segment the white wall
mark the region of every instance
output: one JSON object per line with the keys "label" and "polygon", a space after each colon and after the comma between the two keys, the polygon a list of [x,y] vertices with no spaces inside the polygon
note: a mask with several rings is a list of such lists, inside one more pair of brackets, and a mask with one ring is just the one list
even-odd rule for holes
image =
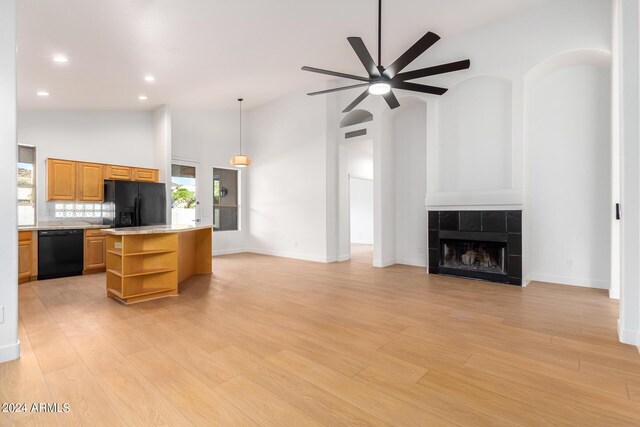
{"label": "white wall", "polygon": [[427,132],[426,127],[427,107],[424,102],[404,98],[400,98],[403,102],[403,106],[394,111],[394,134],[396,186],[395,191],[396,223],[396,262],[402,264],[427,267],[427,213],[424,206],[424,197],[427,185],[426,174],[426,142]]}
{"label": "white wall", "polygon": [[14,0],[0,1],[0,194],[4,202],[0,207],[0,234],[3,238],[0,244],[0,270],[2,274],[0,280],[0,362],[16,359],[20,356],[20,346],[18,335],[17,232],[17,206],[15,202],[17,181],[16,172],[17,155],[16,142],[16,4]]}
{"label": "white wall", "polygon": [[[172,158],[191,161],[199,163],[198,194],[202,224],[213,224],[213,168],[233,168],[228,161],[234,154],[238,154],[239,146],[239,112],[224,112],[208,110],[173,110],[171,117],[172,133]],[[213,233],[213,253],[216,255],[241,252],[247,249],[248,222],[247,183],[246,172],[255,166],[251,165],[247,170],[238,169],[240,173],[241,210],[240,215],[240,231],[225,231]],[[247,136],[244,135],[243,152],[253,158],[253,154],[247,147]]]}
{"label": "white wall", "polygon": [[358,178],[350,176],[350,229],[351,243],[373,245],[374,241],[373,230],[374,226],[373,221],[373,180]]}
{"label": "white wall", "polygon": [[[247,152],[253,159],[253,163],[248,171],[249,205],[250,250],[255,252],[328,262],[327,205],[327,98],[296,95],[279,100],[250,111],[248,115],[248,137]],[[337,185],[334,193],[337,198]]]}
{"label": "white wall", "polygon": [[159,166],[155,163],[154,130],[154,122],[153,111],[96,111],[41,110],[25,111],[21,110],[18,115],[18,143],[36,146],[37,156],[37,205],[39,221],[53,219],[53,214],[48,211],[46,201],[46,179],[45,158],[54,158],[154,168]]}
{"label": "white wall", "polygon": [[[171,110],[168,105],[164,105],[153,111],[154,137],[154,161],[155,167],[159,169],[159,182],[170,183],[172,149]],[[171,222],[171,193],[171,184],[165,186],[166,194],[166,213],[167,223]]]}
{"label": "white wall", "polygon": [[452,88],[440,101],[439,157],[440,185],[439,191],[462,191],[495,190],[511,188],[512,142],[512,93],[511,82],[505,79],[487,76],[482,76],[467,80]]}
{"label": "white wall", "polygon": [[610,218],[611,214],[610,141],[610,69],[594,65],[581,65],[561,69],[546,76],[531,87],[528,126],[530,131],[526,163],[527,175],[527,213],[530,223],[528,236],[530,244],[529,279],[555,283],[608,288],[610,275]]}

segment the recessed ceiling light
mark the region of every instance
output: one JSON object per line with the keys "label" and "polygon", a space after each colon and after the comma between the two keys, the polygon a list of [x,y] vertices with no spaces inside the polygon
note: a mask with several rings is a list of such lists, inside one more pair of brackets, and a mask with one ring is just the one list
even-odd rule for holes
{"label": "recessed ceiling light", "polygon": [[145,75],[144,80],[147,82],[153,82],[155,81],[155,77],[152,75]]}
{"label": "recessed ceiling light", "polygon": [[143,101],[148,99],[146,95],[141,95],[137,98],[142,101]]}
{"label": "recessed ceiling light", "polygon": [[68,58],[64,55],[60,54],[53,56],[53,61],[56,63],[66,63],[68,62]]}
{"label": "recessed ceiling light", "polygon": [[38,90],[37,95],[41,97],[46,97],[50,95],[51,94],[47,91],[39,91]]}

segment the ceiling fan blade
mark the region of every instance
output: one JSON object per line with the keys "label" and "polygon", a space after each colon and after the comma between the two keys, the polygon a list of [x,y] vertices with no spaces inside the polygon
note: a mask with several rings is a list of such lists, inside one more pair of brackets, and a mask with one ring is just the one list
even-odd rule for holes
{"label": "ceiling fan blade", "polygon": [[307,94],[307,95],[312,96],[330,93],[345,90],[351,89],[359,87],[367,86],[370,84],[368,83],[363,83],[359,84],[353,85],[348,86],[330,89],[319,91],[308,93]]}
{"label": "ceiling fan blade", "polygon": [[428,32],[396,60],[396,61],[384,70],[384,76],[390,79],[394,77],[403,69],[439,40],[440,38],[436,33]]}
{"label": "ceiling fan blade", "polygon": [[312,67],[304,66],[303,65],[302,70],[307,71],[323,74],[349,79],[362,81],[369,82],[370,80],[369,78],[338,72],[327,70]]}
{"label": "ceiling fan blade", "polygon": [[442,95],[447,92],[448,89],[439,87],[418,84],[414,83],[406,82],[393,82],[393,88],[394,88],[412,91],[430,94],[438,95]]}
{"label": "ceiling fan blade", "polygon": [[347,113],[351,111],[369,95],[369,91],[368,88],[350,104],[343,110],[343,113]]}
{"label": "ceiling fan blade", "polygon": [[391,90],[385,94],[383,96],[385,100],[391,109],[394,109],[400,106],[400,104],[396,97]]}
{"label": "ceiling fan blade", "polygon": [[377,78],[381,77],[380,71],[378,69],[374,61],[364,43],[360,37],[347,37],[349,42],[371,78],[377,77]]}
{"label": "ceiling fan blade", "polygon": [[469,59],[460,61],[434,66],[416,70],[398,74],[394,78],[394,80],[405,81],[429,76],[442,74],[467,69],[471,66]]}

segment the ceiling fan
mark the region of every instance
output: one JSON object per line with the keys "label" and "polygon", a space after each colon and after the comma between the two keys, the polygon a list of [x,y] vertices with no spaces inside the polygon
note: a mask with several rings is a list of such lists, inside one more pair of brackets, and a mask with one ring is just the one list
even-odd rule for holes
{"label": "ceiling fan", "polygon": [[401,106],[391,88],[437,95],[443,95],[448,89],[414,83],[407,81],[424,77],[452,72],[469,68],[471,63],[468,59],[402,73],[400,72],[441,38],[434,33],[428,32],[388,67],[382,67],[381,62],[381,18],[382,0],[378,0],[378,63],[377,66],[360,37],[348,37],[349,42],[368,73],[370,77],[365,77],[306,66],[302,67],[302,70],[364,82],[358,84],[314,92],[307,94],[311,96],[368,86],[364,92],[343,110],[344,113],[350,112],[370,94],[377,95],[382,95],[391,109]]}

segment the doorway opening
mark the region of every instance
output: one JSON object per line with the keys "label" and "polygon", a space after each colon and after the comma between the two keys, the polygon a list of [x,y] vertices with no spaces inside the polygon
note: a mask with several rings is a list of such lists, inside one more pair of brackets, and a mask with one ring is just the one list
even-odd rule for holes
{"label": "doorway opening", "polygon": [[200,205],[198,199],[198,193],[199,163],[190,161],[173,159],[171,169],[171,225],[193,225],[200,222]]}
{"label": "doorway opening", "polygon": [[350,234],[351,256],[352,260],[364,262],[371,264],[373,262],[374,228],[373,180],[369,178],[362,178],[350,175],[349,180]]}

